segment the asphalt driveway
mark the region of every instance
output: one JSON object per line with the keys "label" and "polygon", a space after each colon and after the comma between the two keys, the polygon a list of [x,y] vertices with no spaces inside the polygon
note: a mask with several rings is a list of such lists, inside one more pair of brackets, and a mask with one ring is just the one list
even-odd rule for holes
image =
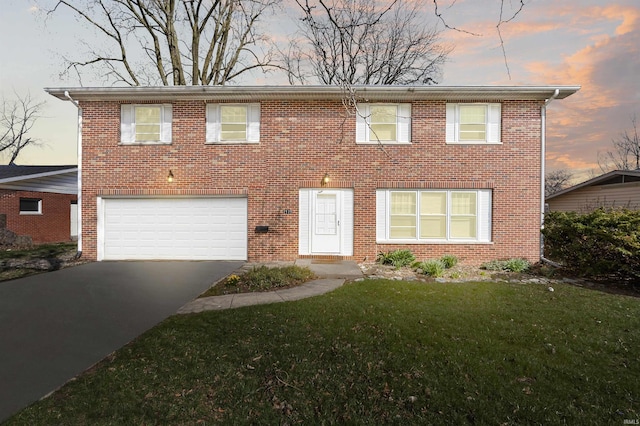
{"label": "asphalt driveway", "polygon": [[177,311],[183,305],[196,297],[216,281],[240,267],[243,262],[233,261],[204,261],[196,262],[164,261],[136,262],[97,262],[6,282],[0,282],[0,422],[29,404],[41,398]]}

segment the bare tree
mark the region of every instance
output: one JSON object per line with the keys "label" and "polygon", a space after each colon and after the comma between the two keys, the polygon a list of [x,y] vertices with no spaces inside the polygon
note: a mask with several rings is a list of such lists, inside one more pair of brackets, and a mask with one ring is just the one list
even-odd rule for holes
{"label": "bare tree", "polygon": [[568,170],[564,169],[560,169],[547,173],[545,176],[545,196],[549,196],[554,194],[570,186],[573,178],[573,174]]}
{"label": "bare tree", "polygon": [[632,125],[632,129],[623,131],[617,138],[612,139],[613,148],[603,153],[598,153],[598,163],[603,173],[613,170],[640,170],[640,139],[638,129],[637,117],[635,116],[631,119]]}
{"label": "bare tree", "polygon": [[419,2],[405,3],[401,0],[392,0],[382,7],[377,0],[295,0],[303,13],[300,23],[301,41],[293,42],[283,57],[284,67],[288,74],[290,83],[306,83],[310,81],[331,85],[382,84],[434,84],[437,80],[450,49],[439,43],[439,31],[424,24],[424,16],[418,8]]}
{"label": "bare tree", "polygon": [[104,48],[88,45],[83,59],[65,59],[67,72],[76,72],[81,80],[83,69],[97,67],[103,78],[112,83],[123,83],[134,86],[146,84],[179,85],[214,85],[223,84],[252,69],[268,67],[272,60],[271,51],[261,51],[262,42],[267,38],[256,30],[260,19],[278,0],[56,0],[55,6],[48,11],[48,15],[54,14],[60,9],[69,9],[80,20],[96,31],[106,43]]}
{"label": "bare tree", "polygon": [[[498,18],[495,26],[497,35],[499,39],[504,61],[505,68],[509,79],[511,79],[511,75],[501,28],[503,24],[507,24],[516,19],[523,10],[525,6],[525,0],[518,0],[514,2],[509,2],[505,9],[505,0],[497,0],[500,4]],[[453,26],[449,24],[442,11],[442,6],[437,0],[433,0],[434,6],[434,13],[446,28],[447,29],[459,32],[478,37],[482,36],[482,34],[472,32],[459,27]],[[451,6],[457,2],[453,0]]]}
{"label": "bare tree", "polygon": [[0,154],[9,160],[8,165],[14,165],[17,158],[24,148],[28,146],[35,146],[41,144],[38,140],[27,135],[39,117],[42,108],[45,103],[36,101],[28,94],[22,97],[16,95],[16,100],[11,100],[3,99],[2,104],[2,109],[0,117]]}

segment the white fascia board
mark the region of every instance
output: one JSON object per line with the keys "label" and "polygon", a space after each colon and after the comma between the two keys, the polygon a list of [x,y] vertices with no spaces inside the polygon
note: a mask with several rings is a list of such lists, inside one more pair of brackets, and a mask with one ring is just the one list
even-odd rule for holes
{"label": "white fascia board", "polygon": [[[278,100],[293,100],[297,99],[308,100],[338,100],[344,98],[346,93],[344,89],[338,86],[326,86],[171,86],[149,87],[120,87],[92,88],[88,87],[66,88],[44,88],[47,93],[62,100],[68,100],[66,92],[74,99],[81,101],[92,101],[115,100],[125,101],[156,100],[184,100],[193,99],[207,101],[232,100],[241,101]],[[356,97],[365,101],[370,100],[388,101],[437,100],[483,101],[502,100],[547,100],[559,89],[558,99],[562,99],[578,91],[581,86],[378,86],[371,85],[367,86],[352,86]]]}

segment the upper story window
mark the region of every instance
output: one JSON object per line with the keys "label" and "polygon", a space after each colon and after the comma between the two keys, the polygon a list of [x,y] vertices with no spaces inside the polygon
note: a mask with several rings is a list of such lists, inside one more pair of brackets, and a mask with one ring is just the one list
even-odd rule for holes
{"label": "upper story window", "polygon": [[466,103],[460,104],[452,103],[448,103],[446,107],[446,143],[474,144],[496,144],[501,143],[501,104],[497,103]]}
{"label": "upper story window", "polygon": [[139,105],[133,104],[123,104],[121,107],[121,144],[170,144],[172,137],[172,106],[168,104],[143,104]]}
{"label": "upper story window", "polygon": [[206,142],[211,143],[257,143],[260,139],[260,104],[218,104],[208,103],[207,108]]}
{"label": "upper story window", "polygon": [[26,198],[20,198],[19,203],[19,214],[42,214],[42,199]]}
{"label": "upper story window", "polygon": [[440,243],[463,242],[489,242],[491,237],[491,190],[377,190],[376,224],[377,242],[415,243],[419,242]]}
{"label": "upper story window", "polygon": [[368,143],[399,144],[411,142],[411,104],[376,104],[362,103],[358,105],[358,111],[356,117],[356,143]]}

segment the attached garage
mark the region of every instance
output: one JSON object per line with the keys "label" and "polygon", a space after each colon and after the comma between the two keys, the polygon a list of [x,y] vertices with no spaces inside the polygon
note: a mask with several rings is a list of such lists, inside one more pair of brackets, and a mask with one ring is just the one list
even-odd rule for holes
{"label": "attached garage", "polygon": [[247,260],[247,198],[206,198],[98,198],[98,260]]}

